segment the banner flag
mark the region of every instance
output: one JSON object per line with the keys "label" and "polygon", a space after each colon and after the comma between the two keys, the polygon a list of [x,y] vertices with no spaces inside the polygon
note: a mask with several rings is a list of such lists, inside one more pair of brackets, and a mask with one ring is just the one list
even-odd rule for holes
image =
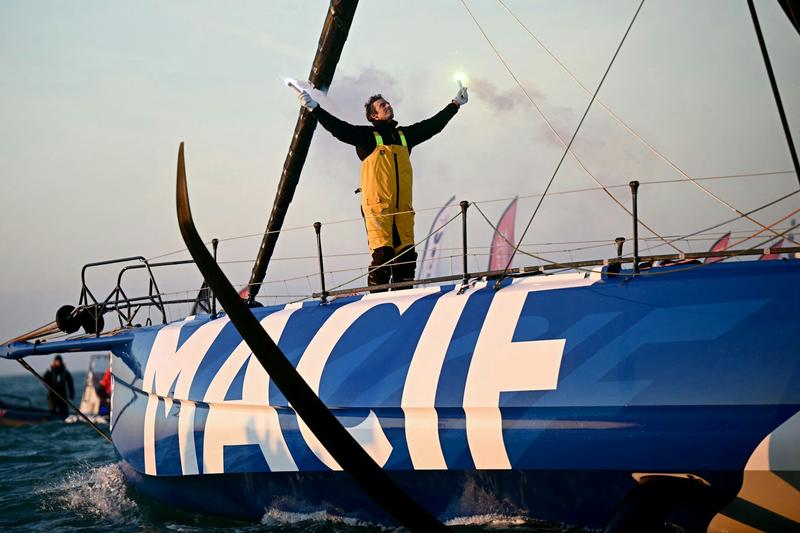
{"label": "banner flag", "polygon": [[[730,231],[717,240],[712,246],[709,250],[710,252],[721,251],[726,250],[728,246],[730,238]],[[718,262],[727,259],[724,257],[706,257],[703,262],[705,264],[709,264]]]}
{"label": "banner flag", "polygon": [[446,275],[450,273],[449,264],[449,260],[446,256],[447,241],[446,236],[447,227],[441,227],[456,213],[452,209],[455,205],[456,196],[452,196],[447,202],[439,211],[435,217],[428,233],[431,234],[439,228],[442,228],[425,241],[425,246],[418,270],[419,274],[417,279],[427,279]]}
{"label": "banner flag", "polygon": [[507,266],[515,247],[515,239],[514,235],[517,201],[516,196],[508,206],[500,218],[491,242],[488,271],[503,270]]}

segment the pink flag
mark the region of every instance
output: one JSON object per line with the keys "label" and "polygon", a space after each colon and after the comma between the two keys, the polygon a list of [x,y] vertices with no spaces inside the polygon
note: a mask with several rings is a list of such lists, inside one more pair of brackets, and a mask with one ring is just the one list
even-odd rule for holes
{"label": "pink flag", "polygon": [[[730,231],[717,240],[712,246],[709,251],[711,252],[720,251],[726,250],[728,246],[730,238]],[[724,257],[706,257],[703,262],[707,264],[715,263],[727,259]]]}
{"label": "pink flag", "polygon": [[[780,253],[766,253],[761,255],[760,260],[775,260],[780,259]],[[783,247],[784,239],[782,239],[774,245],[769,248],[773,249]]]}
{"label": "pink flag", "polygon": [[488,271],[504,270],[509,264],[515,247],[514,232],[517,202],[517,198],[514,198],[503,213],[499,221],[491,243]]}

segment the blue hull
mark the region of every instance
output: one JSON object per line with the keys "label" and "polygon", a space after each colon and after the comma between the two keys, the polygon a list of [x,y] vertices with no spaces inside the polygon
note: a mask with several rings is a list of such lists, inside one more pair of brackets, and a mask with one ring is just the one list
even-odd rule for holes
{"label": "blue hull", "polygon": [[[314,389],[368,451],[420,502],[442,517],[489,512],[480,505],[496,505],[543,519],[602,528],[636,488],[642,475],[690,474],[702,478],[711,489],[674,512],[684,527],[704,526],[731,502],[741,501],[750,475],[774,472],[791,480],[798,472],[784,450],[799,449],[794,430],[800,401],[800,262],[794,260],[732,263],[658,269],[634,279],[570,275],[526,278],[498,291],[479,285],[461,295],[449,287],[340,299],[323,306],[315,301],[296,308],[277,306],[253,311]],[[318,444],[256,362],[227,318],[202,316],[166,326],[136,329],[129,344],[114,347],[112,432],[127,478],[143,492],[161,501],[207,513],[256,519],[271,505],[294,510],[322,507],[375,521],[385,519]],[[766,471],[756,458],[768,453]]]}

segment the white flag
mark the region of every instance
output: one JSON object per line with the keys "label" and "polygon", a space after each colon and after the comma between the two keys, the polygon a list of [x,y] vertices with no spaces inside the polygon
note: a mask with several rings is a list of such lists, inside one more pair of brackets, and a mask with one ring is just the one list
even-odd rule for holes
{"label": "white flag", "polygon": [[425,242],[425,247],[420,262],[418,279],[427,279],[450,274],[450,260],[447,253],[447,246],[446,231],[449,226],[444,226],[456,212],[454,208],[458,207],[455,203],[456,196],[453,196],[439,211],[435,217],[428,235],[433,234]]}

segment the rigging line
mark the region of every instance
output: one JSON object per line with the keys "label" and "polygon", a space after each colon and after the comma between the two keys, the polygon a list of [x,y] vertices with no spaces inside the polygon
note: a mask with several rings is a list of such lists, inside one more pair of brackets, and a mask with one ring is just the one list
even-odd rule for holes
{"label": "rigging line", "polygon": [[[724,221],[683,236],[673,239],[676,241],[684,240],[690,237],[696,236],[738,220],[742,217],[738,217],[738,216]],[[800,193],[800,188],[794,191],[747,212],[747,214],[751,214],[772,206],[788,198]]]}
{"label": "rigging line", "polygon": [[68,405],[107,441],[113,445],[111,437],[106,433],[95,423],[77,407],[71,402],[62,396],[39,374],[22,358],[16,359],[20,365],[27,370],[43,383],[47,389],[57,397]]}
{"label": "rigging line", "polygon": [[[566,149],[561,158],[556,169],[557,173],[568,152],[583,171],[606,193],[609,198],[628,214],[632,216],[632,212],[608,190],[582,162],[571,148],[575,135],[567,143],[561,136],[521,83],[487,35],[467,5],[465,0],[460,1],[495,54],[522,91],[538,112],[551,131]],[[638,222],[655,236],[661,236],[640,218]],[[667,244],[678,252],[683,253],[677,246],[662,239]],[[645,0],[641,1],[633,18],[634,21]],[[598,87],[598,91],[608,72],[607,69]],[[618,47],[611,61],[612,65],[619,51]],[[585,117],[589,108],[588,107],[581,121],[581,125]],[[630,29],[630,25],[624,36],[623,42]],[[576,132],[581,128],[580,123]]]}
{"label": "rigging line", "polygon": [[[761,177],[771,175],[791,174],[794,171],[783,171],[779,172],[750,173],[702,177],[692,178],[696,181],[700,181],[726,179],[748,177]],[[570,189],[562,191],[550,192],[549,196],[563,195],[586,192],[601,191],[605,189],[630,188],[628,183],[593,187],[586,187],[575,189]],[[640,186],[649,185],[657,185],[681,183],[685,183],[687,179],[681,178],[673,178],[671,179],[663,179],[644,181],[640,180]],[[482,201],[483,204],[496,202],[513,200],[515,197],[502,198]],[[541,196],[541,192],[527,195],[519,195],[515,198],[522,199],[533,198]]]}
{"label": "rigging line", "polygon": [[[800,227],[800,223],[796,223],[791,227],[786,230],[778,236],[783,237],[790,232]],[[761,247],[775,239],[776,238],[772,236],[755,246],[756,249]],[[783,247],[783,245],[780,246]]]}
{"label": "rigging line", "polygon": [[[522,234],[503,271],[503,273],[494,285],[495,289],[499,289],[504,278],[512,261],[542,204],[543,200],[552,184],[567,154],[570,153],[596,182],[602,186],[602,185],[592,173],[587,170],[571,149],[573,143],[590,109],[622,47],[645,1],[641,0],[630,22],[603,75],[572,136],[567,144],[559,162],[554,171]],[[604,191],[627,212],[631,214],[629,210],[620,202],[604,187]],[[461,0],[464,6],[477,25],[478,23],[467,6],[465,0]],[[640,220],[641,224],[654,234],[659,235]],[[669,244],[680,253],[683,253],[675,245]],[[483,29],[479,26],[481,33],[488,39]],[[559,139],[561,138],[552,126],[550,126]],[[492,44],[492,48],[497,52]],[[667,243],[666,239],[662,239]]]}
{"label": "rigging line", "polygon": [[[682,176],[719,203],[761,227],[767,229],[761,222],[743,214],[740,210],[699,183],[669,158],[658,150],[639,133],[630,126],[605,104],[597,98],[596,103],[609,113],[615,120],[644,145]],[[553,54],[505,4],[502,0],[497,0],[520,25],[559,66],[588,94],[592,94],[588,88]],[[793,161],[800,180],[800,172],[797,165],[796,154],[793,150],[793,146],[790,141],[790,149],[793,155]],[[790,239],[794,244],[800,244]]]}
{"label": "rigging line", "polygon": [[[763,229],[751,235],[751,236],[740,239],[732,244],[731,244],[726,248],[732,248],[737,245],[741,243],[754,238],[762,233],[767,230]],[[776,225],[788,219],[800,211],[799,207],[785,216],[771,224],[770,223],[769,229]],[[765,243],[778,237],[782,237],[791,230],[791,228],[781,234],[777,234],[777,237],[771,236]]]}
{"label": "rigging line", "polygon": [[771,63],[761,29],[756,10],[754,6],[753,0],[748,0],[748,5],[751,16],[768,76],[787,142],[794,168],[798,179],[798,183],[800,183],[800,163],[794,145],[777,84],[774,75]]}
{"label": "rigging line", "polygon": [[[516,245],[515,249],[504,270],[495,286],[497,289],[497,284],[504,279],[513,259],[515,253],[519,252],[527,256],[532,257],[538,260],[554,264],[559,264],[552,261],[529,252],[520,249],[521,240]],[[492,227],[496,234],[499,234],[505,242],[511,246],[515,245],[507,239],[488,218],[476,203],[472,203],[490,227]]]}

